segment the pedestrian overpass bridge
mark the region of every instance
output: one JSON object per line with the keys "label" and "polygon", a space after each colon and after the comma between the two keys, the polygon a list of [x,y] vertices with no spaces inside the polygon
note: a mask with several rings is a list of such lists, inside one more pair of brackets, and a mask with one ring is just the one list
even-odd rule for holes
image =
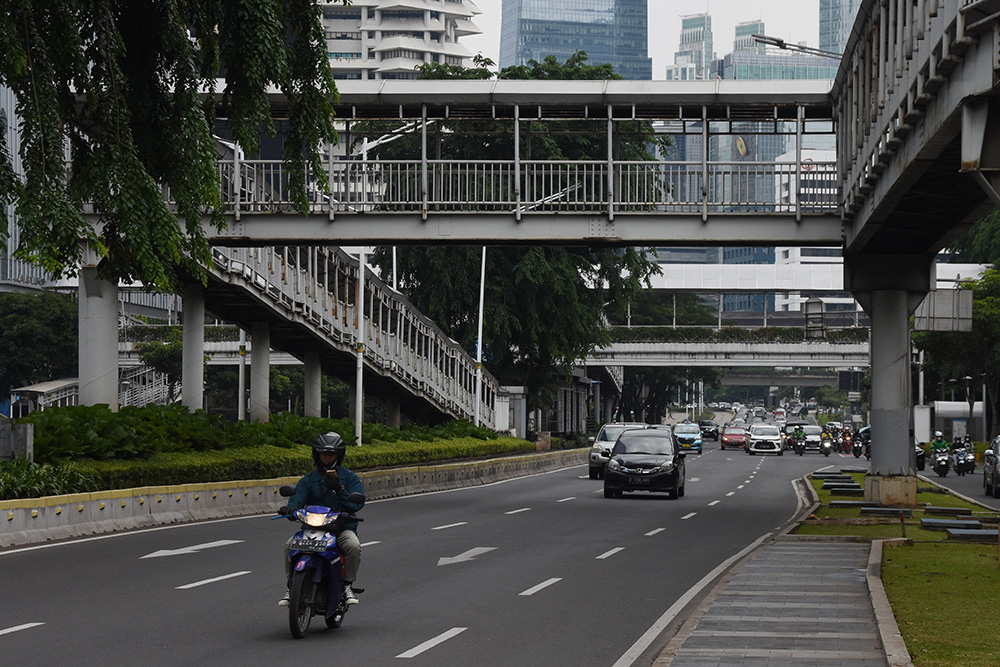
{"label": "pedestrian overpass bridge", "polygon": [[[490,81],[342,81],[336,107],[348,152],[330,149],[322,172],[310,174],[309,211],[296,211],[288,187],[289,178],[280,163],[246,159],[238,148],[219,162],[228,228],[208,231],[212,244],[231,247],[408,244],[765,245],[843,247],[845,285],[871,316],[872,409],[874,438],[873,471],[888,476],[909,473],[909,315],[933,286],[932,263],[936,253],[1000,200],[1000,109],[996,99],[1000,66],[1000,0],[864,0],[834,82]],[[536,160],[529,151],[532,136],[558,121],[583,122],[607,153],[588,160]],[[648,124],[684,150],[653,161],[624,161],[618,151],[638,123]],[[378,150],[355,153],[356,139],[376,139],[370,122],[392,122],[413,146],[405,158],[379,159]],[[456,157],[441,152],[461,130],[478,139],[481,153],[487,143],[509,145],[509,154],[488,161],[475,154]],[[117,390],[99,366],[81,366],[81,401],[100,402]],[[785,145],[784,160],[750,161],[732,146],[769,136]],[[95,266],[83,267],[81,314],[100,309]],[[808,162],[806,150],[834,145],[836,160]],[[287,102],[274,94],[273,112],[280,117]],[[80,336],[86,342],[104,330],[95,325]]]}

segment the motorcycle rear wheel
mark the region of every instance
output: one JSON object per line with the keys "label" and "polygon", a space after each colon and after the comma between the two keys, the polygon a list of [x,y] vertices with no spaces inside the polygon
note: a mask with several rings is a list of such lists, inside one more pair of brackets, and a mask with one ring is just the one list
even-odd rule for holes
{"label": "motorcycle rear wheel", "polygon": [[298,571],[293,574],[290,588],[289,611],[289,626],[292,636],[297,639],[303,638],[307,632],[313,612],[313,606],[316,588],[312,578],[313,573],[309,571]]}

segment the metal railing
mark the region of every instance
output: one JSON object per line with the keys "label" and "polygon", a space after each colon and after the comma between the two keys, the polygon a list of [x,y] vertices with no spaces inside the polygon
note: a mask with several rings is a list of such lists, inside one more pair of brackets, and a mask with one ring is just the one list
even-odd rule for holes
{"label": "metal railing", "polygon": [[[213,270],[229,281],[255,292],[275,309],[284,312],[288,319],[320,333],[330,346],[344,353],[355,353],[357,346],[358,261],[339,248],[313,247],[217,248],[213,249]],[[391,375],[412,392],[424,396],[442,411],[459,418],[472,419],[475,413],[476,362],[458,343],[447,336],[429,319],[421,314],[401,295],[393,290],[367,270],[361,297],[364,308],[364,356],[367,363],[385,375]],[[500,386],[489,373],[484,372],[480,419],[489,428],[495,423],[496,396]]]}
{"label": "metal railing", "polygon": [[[335,160],[326,164],[326,174],[307,174],[310,213],[343,214],[363,212],[501,212],[518,214],[533,212],[567,212],[597,214],[617,212],[663,214],[709,211],[715,213],[835,213],[839,204],[839,180],[835,162],[776,162],[742,161],[712,162],[618,161],[611,163],[600,161],[476,160]],[[295,210],[287,171],[281,161],[232,159],[218,163],[227,215],[290,213]]]}

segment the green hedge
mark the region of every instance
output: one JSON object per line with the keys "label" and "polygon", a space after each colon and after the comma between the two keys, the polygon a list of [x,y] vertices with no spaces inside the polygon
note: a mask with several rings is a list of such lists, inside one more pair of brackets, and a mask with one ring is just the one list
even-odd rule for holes
{"label": "green hedge", "polygon": [[[289,448],[261,445],[208,452],[160,453],[147,460],[81,460],[69,464],[70,470],[96,482],[100,489],[113,489],[176,484],[201,483],[304,475],[312,469],[311,447],[303,445]],[[370,469],[456,459],[466,459],[534,451],[534,444],[516,438],[501,437],[488,440],[472,438],[416,443],[412,442],[376,443],[348,449],[345,465],[354,470]]]}
{"label": "green hedge", "polygon": [[347,465],[357,470],[456,459],[465,459],[534,451],[533,443],[499,435],[458,419],[435,427],[413,426],[398,430],[377,424],[363,424],[363,447],[349,447],[355,442],[353,421],[298,417],[284,413],[271,416],[267,424],[233,423],[201,411],[189,412],[183,405],[127,407],[113,413],[106,405],[54,408],[32,414],[20,421],[34,423],[35,464],[0,464],[0,498],[5,499],[98,490],[301,475],[312,468],[310,444],[319,433],[338,431],[349,445]]}

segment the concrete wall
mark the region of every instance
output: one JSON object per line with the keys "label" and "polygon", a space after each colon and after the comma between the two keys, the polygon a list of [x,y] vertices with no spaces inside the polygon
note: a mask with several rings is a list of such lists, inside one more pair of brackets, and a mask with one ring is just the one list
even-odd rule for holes
{"label": "concrete wall", "polygon": [[[280,486],[286,484],[294,485],[300,477],[152,487],[45,497],[32,499],[0,501],[0,548],[10,547],[173,523],[273,512],[286,501],[277,493]],[[418,466],[359,472],[369,500],[478,485],[586,463],[588,450],[576,449],[468,462]]]}

